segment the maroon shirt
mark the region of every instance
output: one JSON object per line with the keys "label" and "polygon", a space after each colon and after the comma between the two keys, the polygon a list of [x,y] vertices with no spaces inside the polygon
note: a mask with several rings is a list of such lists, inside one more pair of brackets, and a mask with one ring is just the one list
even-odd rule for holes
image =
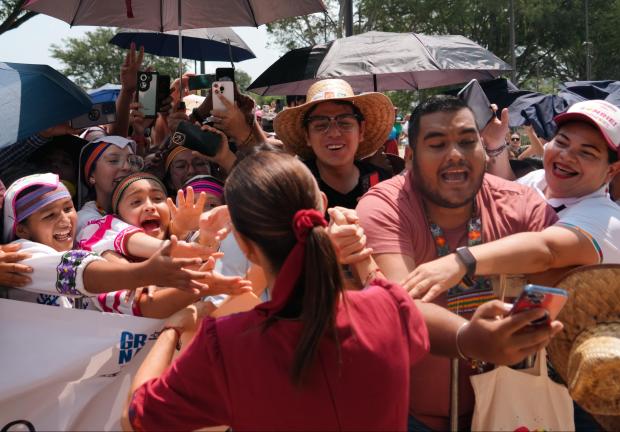
{"label": "maroon shirt", "polygon": [[[385,181],[370,189],[358,203],[357,212],[368,239],[368,246],[377,254],[385,253],[406,255],[412,258],[417,265],[437,259],[436,247],[425,215],[421,197],[411,176],[411,172]],[[518,232],[539,231],[555,223],[557,217],[553,209],[531,188],[486,173],[480,190],[475,198],[481,215],[483,242],[489,242]],[[450,359],[443,357],[429,355],[412,369],[411,378],[410,413],[432,429],[449,430],[450,384]],[[462,361],[459,376],[459,411],[463,418],[462,425],[469,424],[474,404],[474,397],[469,378],[473,371],[470,365]],[[450,250],[467,245],[467,228],[464,224],[461,228],[444,231]],[[445,294],[436,303],[447,306]]]}
{"label": "maroon shirt", "polygon": [[205,426],[230,425],[234,431],[279,430],[406,430],[410,367],[429,351],[428,335],[422,316],[401,287],[377,279],[372,286],[361,291],[347,291],[344,295],[347,300],[339,303],[336,324],[339,343],[328,337],[324,338],[305,382],[301,387],[294,386],[290,379],[290,371],[301,328],[301,321],[281,319],[263,331],[264,314],[255,310],[219,319],[205,319],[190,346],[159,378],[148,381],[135,392],[130,408],[130,419],[135,430],[194,430]]}

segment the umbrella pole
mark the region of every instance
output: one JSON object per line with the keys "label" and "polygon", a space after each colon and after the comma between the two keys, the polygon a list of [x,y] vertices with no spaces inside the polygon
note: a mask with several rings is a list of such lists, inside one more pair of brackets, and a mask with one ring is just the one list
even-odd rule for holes
{"label": "umbrella pole", "polygon": [[179,60],[179,101],[182,102],[183,100],[183,87],[182,83],[183,69],[183,65],[182,61],[183,57],[182,52],[182,7],[181,0],[177,0],[178,8],[178,38]]}
{"label": "umbrella pole", "polygon": [[458,401],[459,392],[458,388],[459,380],[459,358],[451,358],[451,390],[450,397],[451,395],[450,412],[450,431],[454,432],[458,431],[458,422],[459,418]]}

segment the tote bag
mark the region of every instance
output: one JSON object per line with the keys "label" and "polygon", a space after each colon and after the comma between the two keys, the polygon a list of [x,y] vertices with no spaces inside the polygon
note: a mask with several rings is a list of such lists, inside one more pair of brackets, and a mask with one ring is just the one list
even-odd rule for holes
{"label": "tote bag", "polygon": [[504,366],[500,366],[489,372],[469,377],[475,393],[475,406],[471,430],[476,431],[533,431],[537,430],[554,431],[574,431],[573,402],[566,387],[552,381],[547,374],[546,353],[544,349],[538,353],[534,367],[530,369],[517,370]]}

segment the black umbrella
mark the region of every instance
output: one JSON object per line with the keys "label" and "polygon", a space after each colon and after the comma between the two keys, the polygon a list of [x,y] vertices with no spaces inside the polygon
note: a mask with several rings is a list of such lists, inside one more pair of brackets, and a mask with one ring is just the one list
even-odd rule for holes
{"label": "black umbrella", "polygon": [[518,97],[509,107],[510,115],[510,126],[514,127],[526,124],[532,125],[537,135],[549,140],[555,135],[557,128],[553,119],[557,115],[564,112],[575,103],[586,100],[601,99],[620,107],[620,81],[578,81],[561,84],[558,95],[553,95],[537,93],[532,93]]}
{"label": "black umbrella", "polygon": [[253,92],[262,95],[278,95],[305,94],[309,86],[317,80],[328,78],[341,78],[349,82],[356,92],[430,88],[463,83],[475,78],[481,81],[492,79],[509,70],[510,66],[479,45],[462,36],[454,35],[435,36],[411,33],[369,32],[349,37],[335,40],[327,44],[293,50],[282,57],[272,65],[247,88]]}

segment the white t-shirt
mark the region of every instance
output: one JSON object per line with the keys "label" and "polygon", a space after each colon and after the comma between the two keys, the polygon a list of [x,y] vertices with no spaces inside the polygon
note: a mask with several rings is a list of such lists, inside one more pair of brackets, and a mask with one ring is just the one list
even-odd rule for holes
{"label": "white t-shirt", "polygon": [[576,230],[588,237],[600,258],[600,263],[608,264],[613,263],[620,263],[620,207],[610,199],[606,185],[592,193],[578,198],[545,198],[544,193],[547,186],[544,170],[536,170],[517,180],[519,183],[527,185],[537,190],[540,194],[553,208],[565,207],[557,212],[559,221],[555,224]]}

